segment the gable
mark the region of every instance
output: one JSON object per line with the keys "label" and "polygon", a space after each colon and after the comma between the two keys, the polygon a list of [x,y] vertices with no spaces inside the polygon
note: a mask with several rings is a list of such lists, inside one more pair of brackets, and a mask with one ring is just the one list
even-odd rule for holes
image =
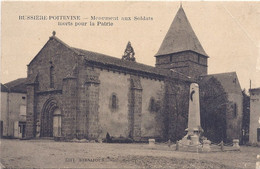
{"label": "gable", "polygon": [[75,50],[65,43],[55,36],[51,36],[49,39],[41,49],[36,55],[30,62],[28,65],[30,66],[39,56],[44,50],[50,46],[52,46],[49,44],[53,43],[57,43],[61,45],[69,50],[70,50],[76,54],[80,55],[79,54],[79,52]]}
{"label": "gable", "polygon": [[[61,89],[62,87],[62,82],[63,78],[70,74],[78,59],[78,52],[73,49],[63,42],[56,37],[52,36],[43,47],[30,63],[28,66],[28,83],[32,83],[34,82],[36,77],[38,76],[39,84],[39,89],[42,90],[48,90],[52,88],[53,88],[50,84],[50,83],[54,82],[54,88],[57,89]],[[53,72],[50,72],[52,68]]]}

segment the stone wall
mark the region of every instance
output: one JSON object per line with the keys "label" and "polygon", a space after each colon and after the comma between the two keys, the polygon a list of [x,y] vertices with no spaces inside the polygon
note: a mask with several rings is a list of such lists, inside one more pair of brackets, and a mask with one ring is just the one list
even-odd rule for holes
{"label": "stone wall", "polygon": [[[111,136],[118,137],[131,137],[138,141],[143,137],[162,137],[163,115],[162,117],[163,111],[164,87],[164,82],[162,81],[142,77],[142,74],[139,76],[117,70],[110,68],[96,66],[88,61],[81,61],[85,64],[80,64],[78,68],[79,69],[78,78],[78,96],[77,123],[78,126],[77,131],[79,138],[98,139],[103,139],[108,132]],[[155,98],[155,103],[159,109],[155,111],[149,109],[151,98]],[[114,97],[115,105],[113,105],[113,98]]]}
{"label": "stone wall", "polygon": [[62,95],[60,95],[58,96],[63,97],[58,100],[62,101],[62,105],[60,107],[62,115],[62,120],[61,124],[62,130],[62,136],[68,139],[77,137],[77,112],[78,102],[77,83],[77,79],[74,77],[68,77],[63,79],[63,86]]}
{"label": "stone wall", "polygon": [[229,103],[227,109],[226,120],[227,124],[227,128],[226,135],[227,133],[227,138],[230,142],[234,139],[241,139],[242,133],[242,125],[243,107],[243,100],[242,91],[239,95],[239,93],[229,93],[228,96]]}
{"label": "stone wall", "polygon": [[36,106],[35,97],[36,95],[35,90],[35,86],[34,84],[30,84],[28,85],[27,86],[27,100],[26,111],[27,109],[26,116],[26,137],[28,138],[32,138],[36,136],[36,117],[35,119],[36,111]]}
{"label": "stone wall", "polygon": [[173,69],[177,71],[193,78],[196,78],[201,75],[206,75],[207,73],[207,58],[204,56],[194,52],[190,51],[184,51],[186,52],[181,52],[167,55],[156,57],[156,67],[160,68],[169,69]]}
{"label": "stone wall", "polygon": [[155,138],[153,137],[159,138],[157,137],[162,138],[164,133],[164,120],[163,122],[164,114],[164,97],[165,91],[164,86],[164,82],[162,81],[157,80],[153,79],[141,78],[141,84],[143,89],[142,92],[142,113],[141,117],[142,121],[141,126],[141,133],[142,137],[151,138]]}
{"label": "stone wall", "polygon": [[[56,96],[57,92],[61,94],[63,86],[63,79],[71,74],[77,64],[77,54],[73,50],[69,48],[63,43],[58,40],[54,37],[50,37],[50,39],[41,50],[30,63],[28,66],[28,73],[27,80],[28,78],[27,93],[27,99],[28,97],[27,106],[27,114],[26,137],[30,138],[35,137],[37,133],[39,137],[40,126],[45,124],[40,124],[40,114],[42,110],[43,106],[42,106],[46,101],[48,97]],[[76,106],[77,102],[76,95],[75,95],[73,100],[68,100],[72,98],[72,93],[69,93],[70,98],[66,100],[62,100],[60,96],[56,100],[61,103],[66,102],[66,106],[68,106],[68,103],[72,104],[73,110]],[[63,116],[64,121],[69,123],[73,123],[74,117],[76,115],[69,115],[67,116]],[[51,67],[53,67],[53,72],[52,76],[54,85],[51,87]],[[69,134],[70,136],[74,134],[75,136],[75,132],[69,131],[66,130],[65,135]],[[72,114],[70,108],[65,108],[65,110]],[[68,130],[71,130],[71,125],[67,125]],[[77,91],[68,91],[75,93]],[[76,90],[76,83],[74,87]]]}
{"label": "stone wall", "polygon": [[[130,86],[130,75],[122,73],[110,71],[107,69],[103,69],[100,73],[99,80],[100,78],[100,89],[99,106],[100,104],[99,111],[99,119],[101,131],[100,137],[105,138],[107,131],[111,136],[120,137],[118,136],[129,137],[128,118],[128,101]],[[115,107],[112,106],[112,97],[116,97],[116,103]]]}
{"label": "stone wall", "polygon": [[70,49],[63,44],[59,42],[54,38],[50,38],[50,39],[45,45],[42,49],[35,57],[31,62],[28,67],[28,79],[30,79],[38,74],[39,84],[38,90],[40,91],[44,91],[52,89],[52,87],[50,87],[50,67],[53,66],[54,70],[54,89],[62,89],[63,79],[65,77],[69,74],[70,74],[77,61],[77,55]]}

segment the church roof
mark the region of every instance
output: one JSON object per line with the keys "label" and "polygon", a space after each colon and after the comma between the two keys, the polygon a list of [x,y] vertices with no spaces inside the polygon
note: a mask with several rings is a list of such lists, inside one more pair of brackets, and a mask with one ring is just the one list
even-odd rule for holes
{"label": "church roof", "polygon": [[[191,82],[192,80],[185,76],[181,76],[177,73],[169,70],[157,68],[152,66],[150,66],[132,61],[124,60],[114,57],[99,53],[81,49],[72,47],[65,43],[54,35],[52,36],[51,36],[49,40],[55,40],[59,43],[63,45],[67,48],[72,51],[76,54],[84,57],[86,61],[93,62],[98,64],[102,66],[111,67],[121,69],[123,69],[127,71],[135,73],[141,72],[145,75],[143,76],[151,77],[151,75],[165,77],[169,77],[174,79],[178,79]],[[36,79],[37,75],[36,75],[30,79],[28,79],[27,83],[34,83]],[[34,59],[28,64],[30,65],[37,56],[38,54],[34,57]],[[45,47],[48,42],[47,42],[41,50]]]}
{"label": "church roof", "polygon": [[[10,82],[4,84],[5,87],[8,88],[9,91],[15,93],[24,93],[28,92],[26,90],[26,86],[27,78],[20,78],[15,80],[14,80]],[[2,89],[2,84],[1,87]]]}
{"label": "church roof", "polygon": [[180,7],[168,31],[159,49],[159,50],[155,56],[158,56],[170,54],[185,51],[193,51],[200,54],[205,56],[208,57],[208,56],[204,50],[191,26],[185,13],[182,7]]}
{"label": "church roof", "polygon": [[260,86],[259,88],[255,88],[249,89],[250,94],[260,94]]}
{"label": "church roof", "polygon": [[86,60],[93,61],[109,66],[110,65],[132,69],[153,73],[160,75],[165,75],[166,71],[161,69],[158,69],[154,67],[142,64],[135,62],[124,60],[110,56],[103,54],[86,50],[76,48],[72,48],[75,50],[79,52],[84,55]]}
{"label": "church roof", "polygon": [[206,81],[213,77],[217,79],[221,84],[226,93],[241,93],[242,91],[236,72],[229,72],[225,73],[213,74],[202,76],[201,75],[201,80],[204,81]]}
{"label": "church roof", "polygon": [[80,49],[76,48],[73,48],[73,50],[75,50],[84,55],[84,56],[86,60],[96,62],[105,66],[112,67],[116,67],[126,69],[132,71],[142,72],[156,75],[172,77],[173,78],[178,78],[187,81],[191,81],[191,79],[189,79],[186,77],[181,77],[176,73],[165,69],[161,69],[143,64],[131,61],[124,60],[110,56],[98,53]]}

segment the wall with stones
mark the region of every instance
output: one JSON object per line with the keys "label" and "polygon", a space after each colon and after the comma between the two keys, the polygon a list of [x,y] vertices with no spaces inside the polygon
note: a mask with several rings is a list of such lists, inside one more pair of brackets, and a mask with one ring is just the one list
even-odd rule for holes
{"label": "wall with stones", "polygon": [[35,96],[36,96],[35,92],[35,88],[33,84],[31,85],[27,85],[27,96],[26,113],[26,136],[27,138],[31,138],[35,137],[36,131],[36,117],[35,119],[36,111],[36,107],[35,102],[36,104]]}
{"label": "wall with stones", "polygon": [[84,138],[90,139],[94,139],[98,138],[100,134],[99,115],[99,105],[100,105],[99,101],[100,95],[99,91],[100,87],[100,79],[99,81],[100,70],[92,65],[93,64],[89,64],[84,60],[80,60],[81,65],[80,63],[78,66],[78,70],[77,91],[77,97],[78,101],[77,108],[77,136],[79,139]]}
{"label": "wall with stones", "polygon": [[242,125],[243,107],[243,101],[242,90],[241,93],[230,93],[228,94],[228,98],[229,102],[227,108],[226,120],[227,124],[227,138],[231,143],[233,139],[239,139],[241,138],[242,130]]}
{"label": "wall with stones", "polygon": [[[202,75],[207,75],[207,68],[208,70],[207,66],[204,66],[200,64],[197,64],[191,61],[190,60],[188,64],[189,70],[187,74],[189,76],[195,79],[199,79],[197,78]],[[183,73],[185,74],[186,73],[182,72]]]}
{"label": "wall with stones", "polygon": [[[61,120],[61,125],[62,131],[61,129],[62,136],[68,139],[77,137],[77,118],[78,102],[77,83],[77,79],[74,77],[68,77],[64,79],[63,80],[63,86],[62,95],[57,95],[57,97],[59,97],[63,97],[59,99],[57,98],[58,102],[58,105],[61,110],[61,115],[62,113]],[[62,101],[62,103],[59,102]]]}
{"label": "wall with stones", "polygon": [[[107,132],[112,136],[120,137],[118,136],[129,137],[128,118],[129,98],[130,82],[130,75],[122,73],[110,71],[103,69],[100,73],[99,79],[101,83],[100,82],[99,105],[99,122],[101,129],[101,133],[100,137],[105,138]],[[116,107],[112,107],[112,98],[114,94],[116,97]]]}
{"label": "wall with stones", "polygon": [[197,78],[198,76],[207,74],[207,58],[197,53],[190,51],[184,51],[186,52],[182,52],[171,54],[158,57],[156,57],[156,67],[167,69],[174,69],[179,72],[185,74],[185,75]]}
{"label": "wall with stones", "polygon": [[164,114],[163,108],[164,98],[164,93],[165,91],[164,86],[164,82],[162,81],[157,80],[153,79],[141,78],[142,94],[142,100],[141,129],[141,135],[142,137],[151,138],[158,138],[156,137],[162,138],[163,136],[163,132],[164,126],[163,122]]}
{"label": "wall with stones", "polygon": [[[77,65],[77,61],[78,57],[76,53],[69,48],[64,44],[55,38],[51,37],[50,39],[36,56],[30,63],[28,66],[28,75],[27,77],[30,83],[27,87],[27,96],[28,100],[27,105],[27,118],[26,133],[26,137],[30,138],[40,134],[36,126],[39,125],[39,114],[42,110],[42,106],[45,102],[47,98],[42,95],[54,96],[57,90],[61,91],[63,87],[63,79],[67,76],[72,73],[73,68]],[[52,65],[54,67],[53,80],[54,84],[53,88],[50,84],[50,69]],[[59,102],[63,102],[60,96],[57,100]],[[62,117],[66,119],[66,116]],[[76,106],[75,102],[74,107]]]}
{"label": "wall with stones", "polygon": [[54,68],[54,89],[62,89],[63,78],[69,74],[75,65],[77,60],[77,55],[70,49],[63,44],[59,42],[55,39],[54,38],[50,38],[50,39],[45,45],[42,49],[31,62],[28,67],[28,77],[29,79],[37,74],[38,74],[39,84],[38,90],[43,91],[52,89],[50,86],[50,67],[53,66]]}
{"label": "wall with stones", "polygon": [[[41,136],[40,133],[41,127],[45,125],[45,126],[48,125],[49,121],[44,124],[42,124],[42,118],[44,106],[47,100],[48,101],[49,99],[53,99],[59,102],[57,106],[61,109],[61,112],[63,112],[62,108],[62,104],[61,99],[62,101],[62,95],[60,94],[54,94],[47,93],[43,94],[37,95],[36,109],[35,114],[36,112],[36,117],[35,124],[38,126],[36,130],[36,137],[40,137]],[[52,125],[52,122],[51,123]]]}

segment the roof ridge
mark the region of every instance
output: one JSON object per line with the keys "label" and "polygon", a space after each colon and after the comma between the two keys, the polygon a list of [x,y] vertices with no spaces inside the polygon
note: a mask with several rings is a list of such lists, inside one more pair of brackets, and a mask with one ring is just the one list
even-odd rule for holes
{"label": "roof ridge", "polygon": [[237,74],[236,71],[231,71],[233,72],[229,72],[217,73],[204,75],[201,75],[201,77],[204,76],[209,76],[216,75],[229,74]]}
{"label": "roof ridge", "polygon": [[105,54],[97,52],[95,52],[83,49],[72,47],[70,47],[76,49],[77,50],[81,50],[86,52],[90,52],[95,54],[104,55],[105,57],[114,58],[112,59],[117,59],[118,60],[127,63],[125,62],[129,63],[130,62],[134,64],[139,64],[140,65],[149,67],[158,69],[160,69],[154,66],[148,65],[142,63],[129,61],[125,60],[123,60],[119,58]]}

